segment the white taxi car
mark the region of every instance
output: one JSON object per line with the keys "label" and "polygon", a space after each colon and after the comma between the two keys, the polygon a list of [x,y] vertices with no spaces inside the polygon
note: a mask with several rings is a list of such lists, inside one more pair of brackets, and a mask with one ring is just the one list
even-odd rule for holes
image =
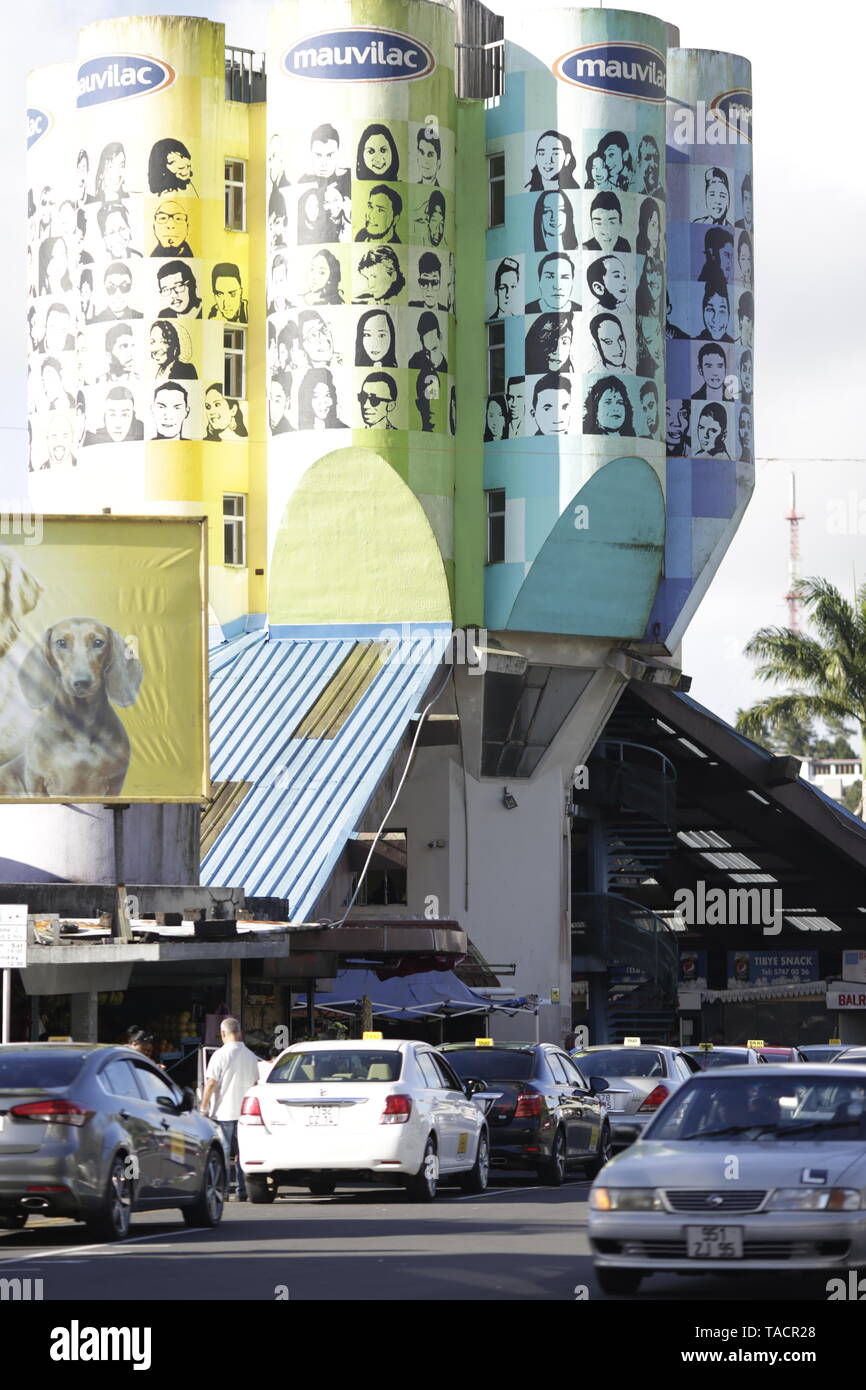
{"label": "white taxi car", "polygon": [[489,1164],[489,1141],[483,1109],[472,1099],[473,1083],[461,1083],[443,1055],[422,1041],[364,1040],[297,1043],[278,1056],[266,1080],[253,1087],[245,1096],[238,1128],[239,1152],[249,1198],[254,1203],[273,1202],[280,1185],[306,1185],[314,1195],[330,1195],[339,1184],[390,1176],[404,1184],[412,1201],[433,1201],[439,1181],[455,1179],[467,1194],[486,1190]]}

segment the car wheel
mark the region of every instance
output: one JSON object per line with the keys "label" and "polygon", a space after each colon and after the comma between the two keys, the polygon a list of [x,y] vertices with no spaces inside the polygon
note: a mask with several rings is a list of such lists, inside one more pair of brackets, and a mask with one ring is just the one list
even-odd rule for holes
{"label": "car wheel", "polygon": [[439,1169],[438,1153],[433,1135],[429,1135],[426,1146],[419,1171],[405,1182],[410,1202],[429,1203],[435,1199],[437,1192]]}
{"label": "car wheel", "polygon": [[193,1204],[182,1209],[183,1219],[188,1226],[206,1228],[218,1225],[222,1217],[225,1205],[227,1185],[227,1174],[224,1159],[219,1150],[213,1148],[208,1155],[199,1196]]}
{"label": "car wheel", "polygon": [[265,1175],[255,1175],[245,1174],[245,1183],[248,1198],[252,1204],[268,1204],[273,1202],[277,1194],[277,1185],[272,1179]]}
{"label": "car wheel", "polygon": [[478,1195],[484,1193],[488,1188],[489,1165],[489,1143],[487,1134],[483,1129],[479,1134],[475,1162],[472,1168],[465,1174],[461,1176],[460,1185],[463,1192],[468,1195]]}
{"label": "car wheel", "polygon": [[644,1276],[642,1271],[624,1268],[596,1267],[595,1274],[602,1292],[613,1295],[626,1295],[636,1293]]}
{"label": "car wheel", "polygon": [[28,1219],[28,1212],[14,1213],[0,1214],[0,1230],[18,1230],[24,1227]]}
{"label": "car wheel", "polygon": [[594,1179],[612,1156],[612,1144],[609,1124],[605,1121],[602,1126],[598,1150],[595,1158],[584,1164],[584,1171],[589,1178]]}
{"label": "car wheel", "polygon": [[308,1188],[311,1195],[318,1196],[329,1196],[333,1194],[336,1188],[336,1181],[328,1179],[315,1179],[308,1182]]}
{"label": "car wheel", "polygon": [[127,1158],[119,1153],[112,1161],[105,1193],[101,1206],[96,1212],[85,1217],[86,1226],[92,1238],[105,1242],[125,1239],[128,1235],[132,1202],[132,1183],[127,1174]]}
{"label": "car wheel", "polygon": [[538,1167],[539,1177],[544,1184],[549,1186],[558,1187],[562,1185],[565,1179],[566,1171],[566,1142],[563,1130],[558,1129],[554,1138],[550,1158]]}

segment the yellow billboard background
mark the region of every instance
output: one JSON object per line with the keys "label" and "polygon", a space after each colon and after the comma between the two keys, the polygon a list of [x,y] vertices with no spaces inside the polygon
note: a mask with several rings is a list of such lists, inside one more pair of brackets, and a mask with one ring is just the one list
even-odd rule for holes
{"label": "yellow billboard background", "polygon": [[[208,793],[206,696],[206,524],[204,518],[22,518],[17,526],[7,513],[0,536],[0,801],[114,802],[198,802]],[[70,685],[87,670],[87,696],[76,696]],[[109,674],[113,659],[122,664]]]}

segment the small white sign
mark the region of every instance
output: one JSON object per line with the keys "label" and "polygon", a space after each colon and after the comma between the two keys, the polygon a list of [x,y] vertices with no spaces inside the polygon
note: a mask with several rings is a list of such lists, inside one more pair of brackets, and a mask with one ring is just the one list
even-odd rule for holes
{"label": "small white sign", "polygon": [[842,978],[846,981],[866,982],[866,951],[843,950]]}
{"label": "small white sign", "polygon": [[8,905],[0,904],[0,969],[26,968],[27,940],[27,920],[28,910],[26,905]]}
{"label": "small white sign", "polygon": [[831,1009],[866,1009],[866,985],[836,983],[828,986],[826,997],[826,1008]]}

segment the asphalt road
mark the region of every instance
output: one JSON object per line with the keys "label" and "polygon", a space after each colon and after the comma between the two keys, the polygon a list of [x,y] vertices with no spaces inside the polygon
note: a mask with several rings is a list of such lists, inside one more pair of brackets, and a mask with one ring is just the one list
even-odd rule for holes
{"label": "asphalt road", "polygon": [[[87,1244],[83,1226],[68,1221],[33,1219],[22,1232],[0,1232],[0,1278],[41,1278],[44,1301],[216,1300],[481,1301],[631,1301],[605,1298],[593,1277],[586,1236],[587,1181],[575,1177],[559,1190],[540,1187],[532,1177],[496,1175],[486,1196],[469,1198],[446,1188],[431,1206],[409,1204],[402,1190],[370,1186],[361,1191],[342,1191],[323,1199],[295,1190],[266,1207],[229,1202],[221,1226],[212,1231],[188,1230],[172,1212],[135,1215],[130,1240],[114,1245]],[[636,1301],[765,1301],[769,1298],[815,1300],[816,1286],[792,1277],[745,1275],[710,1277],[655,1276],[643,1285]]]}

